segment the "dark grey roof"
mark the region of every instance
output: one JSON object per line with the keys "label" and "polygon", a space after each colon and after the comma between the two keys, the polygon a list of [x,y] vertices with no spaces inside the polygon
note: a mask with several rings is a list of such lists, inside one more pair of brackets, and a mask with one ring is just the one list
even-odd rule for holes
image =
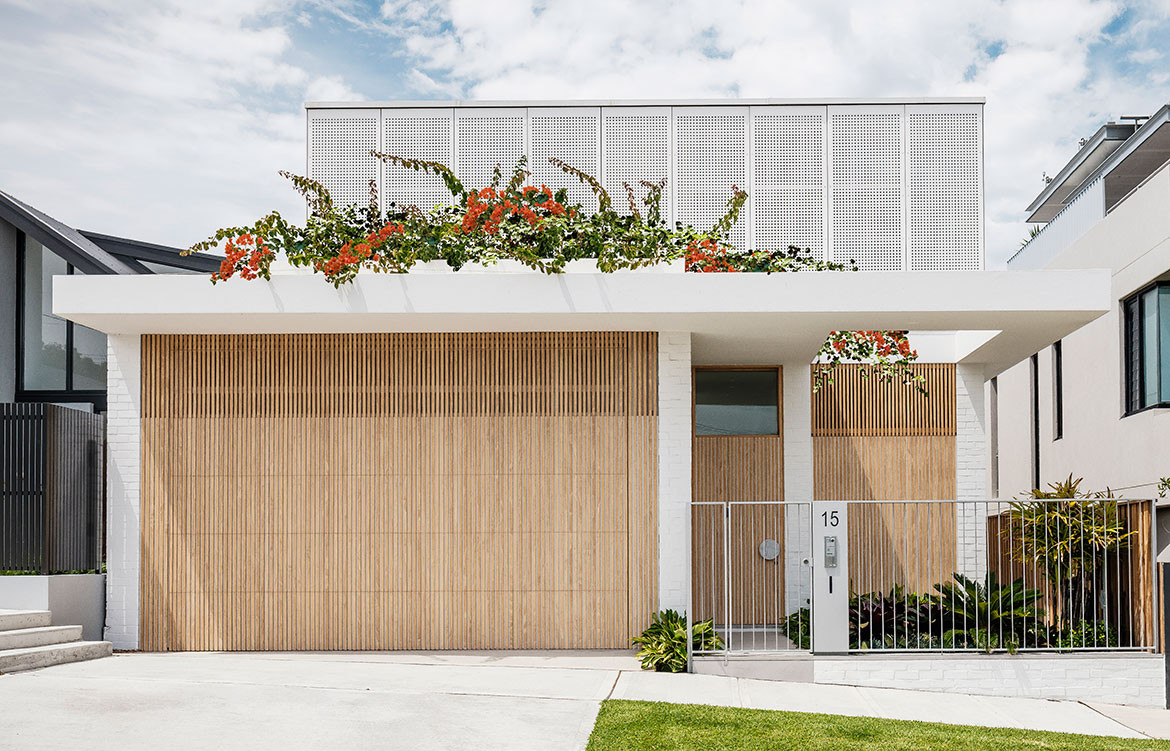
{"label": "dark grey roof", "polygon": [[0,190],[0,217],[59,256],[85,274],[134,274],[140,272],[97,245],[76,230],[66,225]]}
{"label": "dark grey roof", "polygon": [[155,273],[139,262],[144,261],[193,271],[211,273],[217,272],[222,258],[206,254],[195,254],[183,256],[178,248],[97,233],[83,230],[79,233],[85,238],[141,273]]}

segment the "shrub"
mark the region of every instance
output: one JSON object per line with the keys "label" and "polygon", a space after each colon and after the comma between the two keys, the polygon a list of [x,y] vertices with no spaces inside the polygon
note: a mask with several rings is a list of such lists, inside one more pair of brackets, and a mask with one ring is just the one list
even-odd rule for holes
{"label": "shrub", "polygon": [[[632,639],[633,645],[642,647],[637,654],[643,669],[661,672],[685,672],[687,662],[686,631],[686,615],[676,611],[667,609],[653,615],[651,625],[644,630],[641,635]],[[723,648],[723,642],[714,629],[712,619],[693,623],[691,635],[693,651],[715,651]]]}
{"label": "shrub", "polygon": [[1055,628],[1052,639],[1052,645],[1061,649],[1078,648],[1096,648],[1117,647],[1119,643],[1118,632],[1117,628],[1111,628],[1104,622],[1081,621],[1070,628],[1060,627]]}
{"label": "shrub", "polygon": [[994,572],[989,572],[982,583],[958,573],[953,574],[954,581],[937,585],[943,629],[942,639],[945,646],[978,648],[988,652],[1001,648],[1013,652],[1021,646],[1046,646],[1041,622],[1045,612],[1034,605],[1040,598],[1040,591],[1026,588],[1022,578],[1005,585],[999,583]]}

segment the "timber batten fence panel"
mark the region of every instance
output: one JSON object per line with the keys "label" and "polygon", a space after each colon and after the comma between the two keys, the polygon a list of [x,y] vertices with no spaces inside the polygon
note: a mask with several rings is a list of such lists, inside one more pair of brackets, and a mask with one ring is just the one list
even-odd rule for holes
{"label": "timber batten fence panel", "polygon": [[[812,420],[814,499],[819,500],[877,500],[900,501],[951,499],[956,497],[956,384],[954,364],[913,364],[912,371],[924,377],[927,396],[900,382],[883,382],[873,375],[862,375],[867,366],[842,364],[830,373],[833,381],[812,394]],[[853,504],[849,510],[849,553],[851,588],[858,593],[889,590],[895,583],[914,591],[928,591],[956,570],[956,522],[954,513],[930,504],[909,504],[902,506]],[[909,539],[915,542],[908,552],[904,543]],[[923,567],[920,557],[933,563]]]}
{"label": "timber batten fence panel", "polygon": [[292,649],[625,648],[656,607],[657,341],[655,333],[555,333],[272,335],[147,335],[143,342],[143,432],[141,646],[144,650]]}

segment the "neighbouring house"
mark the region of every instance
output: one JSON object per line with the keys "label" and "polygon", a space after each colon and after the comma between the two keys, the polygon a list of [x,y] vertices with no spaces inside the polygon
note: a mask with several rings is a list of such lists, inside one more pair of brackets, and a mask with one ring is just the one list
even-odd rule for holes
{"label": "neighbouring house", "polygon": [[[959,575],[980,583],[1017,578],[1039,587],[1044,571],[1019,572],[1001,544],[1015,517],[989,500],[986,380],[1109,312],[1108,273],[1099,270],[985,271],[981,99],[814,101],[309,104],[307,170],[341,204],[368,205],[372,188],[383,211],[452,201],[440,177],[378,160],[371,151],[447,164],[468,187],[482,188],[527,156],[531,185],[565,189],[588,212],[597,196],[550,157],[587,171],[620,200],[627,184],[662,182],[665,223],[709,227],[725,212],[734,185],[750,195],[729,241],[738,248],[808,248],[813,258],[855,265],[860,271],[694,274],[675,264],[603,274],[586,262],[548,276],[508,263],[452,270],[434,261],[399,274],[364,274],[336,288],[306,269],[275,269],[270,282],[174,275],[63,276],[53,279],[55,315],[106,334],[108,343],[108,636],[119,648],[149,650],[624,649],[660,609],[685,610],[692,621],[711,619],[724,645],[694,657],[695,670],[792,665],[802,680],[915,685],[908,669],[865,659],[759,663],[776,654],[935,651],[954,659],[931,668],[937,687],[978,669],[995,674],[969,690],[1076,696],[1148,702],[1161,687],[1148,560],[1127,562],[1104,599],[1141,613],[1125,627],[1076,646],[1128,650],[1113,661],[1033,656],[1007,667],[952,652],[1070,648],[1048,614],[1024,608],[1025,630],[990,637],[975,613],[964,632],[858,636],[857,596],[899,587],[925,617],[958,619],[956,602],[928,592]],[[842,365],[819,389],[817,355],[831,331],[909,330],[925,390],[863,378],[861,366]],[[1149,508],[1135,504],[1108,512],[1148,539]],[[1043,607],[1070,623],[1070,604],[1048,591]]]}
{"label": "neighbouring house", "polygon": [[80,232],[0,190],[0,319],[6,322],[0,329],[0,482],[0,573],[26,572],[25,576],[0,576],[0,608],[46,609],[53,602],[53,625],[82,623],[87,640],[103,638],[102,581],[83,582],[77,578],[48,581],[53,573],[101,570],[103,557],[104,445],[107,343],[104,333],[53,315],[52,280],[56,275],[148,275],[156,273],[209,273],[218,264],[210,257],[180,257],[176,249],[88,232]]}
{"label": "neighbouring house", "polygon": [[998,428],[993,437],[997,452],[993,487],[1006,497],[1071,476],[1084,478],[1086,489],[1112,489],[1119,495],[1150,497],[1161,494],[1160,479],[1170,476],[1170,461],[1164,449],[1170,434],[1170,305],[1170,111],[1167,105],[1151,116],[1103,124],[1028,206],[1028,219],[1038,232],[1009,260],[1009,270],[1107,268],[1110,276],[1109,312],[1078,330],[1046,344],[995,379],[993,388]]}

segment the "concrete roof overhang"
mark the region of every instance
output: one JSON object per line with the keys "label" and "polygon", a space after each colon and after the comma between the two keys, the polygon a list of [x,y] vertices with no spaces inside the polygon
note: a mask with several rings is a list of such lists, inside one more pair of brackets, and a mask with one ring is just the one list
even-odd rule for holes
{"label": "concrete roof overhang", "polygon": [[54,314],[111,334],[633,330],[690,331],[696,365],[810,361],[831,330],[887,329],[958,332],[954,361],[981,364],[990,377],[1109,311],[1111,304],[1109,271],[1093,270],[735,274],[695,274],[642,272],[561,274],[470,272],[436,274],[366,275],[336,290],[317,275],[275,274],[270,282],[234,280],[212,286],[205,277],[185,275],[55,277]]}

